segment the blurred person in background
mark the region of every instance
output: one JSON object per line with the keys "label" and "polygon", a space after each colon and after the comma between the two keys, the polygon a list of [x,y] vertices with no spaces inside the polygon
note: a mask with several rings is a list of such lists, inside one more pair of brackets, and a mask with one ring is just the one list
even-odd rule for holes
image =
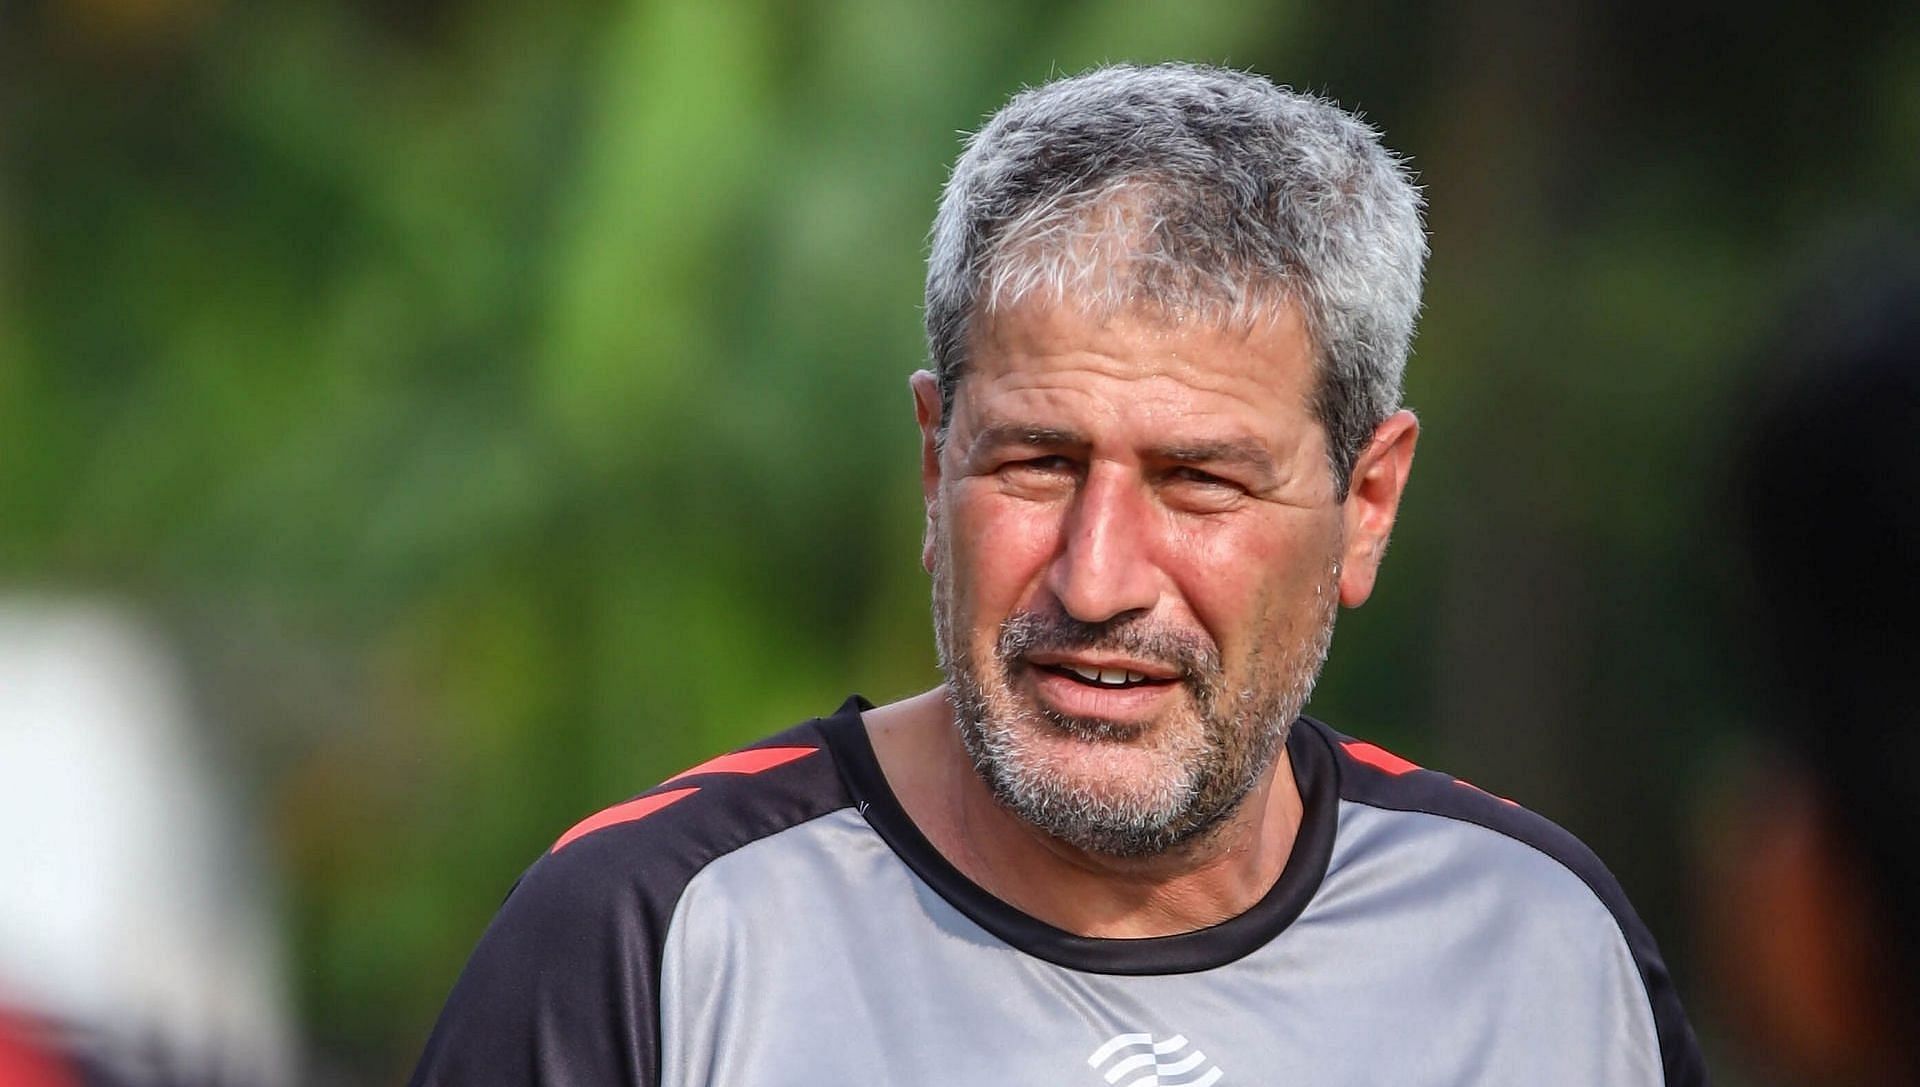
{"label": "blurred person in background", "polygon": [[1148,1082],[1170,1085],[1270,1082],[1689,1084],[1702,1081],[1700,1058],[1657,949],[1609,874],[1577,841],[1539,816],[1299,715],[1326,655],[1337,609],[1369,598],[1411,465],[1418,424],[1398,403],[1426,254],[1418,191],[1375,132],[1335,106],[1236,71],[1170,65],[1102,69],[1021,93],[973,136],[948,182],[933,232],[925,316],[935,371],[913,375],[942,688],[877,709],[855,696],[836,713],[696,767],[567,831],[514,889],[453,991],[414,1077],[417,1084]]}
{"label": "blurred person in background", "polygon": [[1771,382],[1736,460],[1733,519],[1750,576],[1743,629],[1753,634],[1749,691],[1757,702],[1762,748],[1719,809],[1706,863],[1704,936],[1728,1007],[1766,1070],[1799,1084],[1920,1084],[1920,704],[1914,689],[1920,670],[1920,251],[1909,230],[1892,232],[1909,244],[1830,263],[1773,330]]}
{"label": "blurred person in background", "polygon": [[278,1087],[296,1080],[295,1053],[270,894],[247,848],[250,832],[195,715],[179,667],[163,642],[133,616],[105,605],[16,597],[0,603],[0,857],[0,1087],[213,1087]]}

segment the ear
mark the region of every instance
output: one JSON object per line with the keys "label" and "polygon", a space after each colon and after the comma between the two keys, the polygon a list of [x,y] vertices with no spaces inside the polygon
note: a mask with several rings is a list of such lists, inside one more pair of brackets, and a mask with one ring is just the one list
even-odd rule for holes
{"label": "ear", "polygon": [[1419,431],[1418,421],[1411,411],[1400,410],[1379,424],[1353,467],[1343,511],[1345,540],[1339,584],[1340,604],[1350,608],[1360,606],[1370,597],[1409,474]]}
{"label": "ear", "polygon": [[923,534],[923,566],[931,574],[934,560],[935,522],[941,476],[939,453],[939,434],[942,421],[941,395],[937,377],[929,371],[919,370],[910,377],[910,387],[914,398],[916,419],[921,433],[920,471],[927,522]]}

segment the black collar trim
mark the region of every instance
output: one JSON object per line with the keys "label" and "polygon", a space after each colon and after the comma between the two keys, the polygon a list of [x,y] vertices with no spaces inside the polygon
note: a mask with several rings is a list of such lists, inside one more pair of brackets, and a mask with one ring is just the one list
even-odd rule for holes
{"label": "black collar trim", "polygon": [[874,830],[921,879],[961,913],[1014,948],[1060,966],[1084,972],[1117,975],[1182,974],[1214,969],[1235,961],[1266,945],[1299,917],[1325,876],[1334,843],[1339,789],[1334,756],[1322,727],[1304,716],[1292,727],[1286,747],[1303,801],[1302,823],[1292,853],[1275,886],[1246,912],[1212,926],[1182,934],[1134,939],[1082,937],[1039,921],[996,898],[966,877],[936,850],[907,815],[884,778],[860,714],[873,706],[857,694],[819,724],[856,804]]}

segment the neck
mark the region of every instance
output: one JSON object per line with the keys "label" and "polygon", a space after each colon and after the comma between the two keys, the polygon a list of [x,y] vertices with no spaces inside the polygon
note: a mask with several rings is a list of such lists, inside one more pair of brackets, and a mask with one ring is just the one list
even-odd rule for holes
{"label": "neck", "polygon": [[1143,857],[1113,857],[1076,848],[1025,822],[1000,805],[977,774],[960,743],[944,687],[864,714],[874,750],[891,788],[916,826],[951,864],[985,890],[1039,920],[1085,937],[1134,938],[1178,934],[1216,924],[1246,911],[1271,889],[1286,865],[1301,823],[1302,802],[1284,750],[1233,813],[1197,840],[1176,850]]}

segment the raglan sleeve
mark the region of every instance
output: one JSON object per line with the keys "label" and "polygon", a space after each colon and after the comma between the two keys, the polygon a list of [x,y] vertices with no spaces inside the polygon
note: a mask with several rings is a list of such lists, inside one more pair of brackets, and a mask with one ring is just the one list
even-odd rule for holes
{"label": "raglan sleeve", "polygon": [[1612,910],[1632,956],[1654,1025],[1659,1051],[1658,1056],[1663,1075],[1662,1087],[1707,1087],[1708,1078],[1705,1061],[1694,1031],[1682,1006],[1676,986],[1652,935],[1635,912],[1611,875],[1601,870],[1606,889],[1602,896]]}
{"label": "raglan sleeve", "polygon": [[607,855],[619,834],[590,837],[544,856],[525,873],[490,924],[454,986],[409,1083],[414,1087],[567,1087],[654,1087],[658,1083],[660,958],[672,900],[649,883],[648,873]]}

